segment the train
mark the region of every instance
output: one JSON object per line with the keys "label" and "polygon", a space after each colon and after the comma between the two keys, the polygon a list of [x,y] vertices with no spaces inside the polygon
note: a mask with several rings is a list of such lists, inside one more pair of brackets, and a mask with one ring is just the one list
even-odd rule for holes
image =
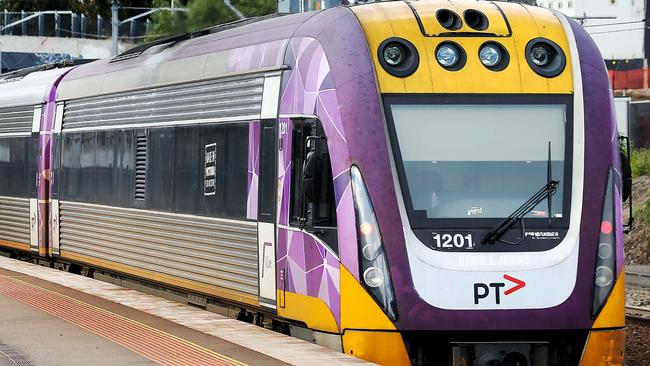
{"label": "train", "polygon": [[507,1],[423,0],[352,3],[315,12],[252,18],[144,44],[114,57],[80,65],[53,65],[0,76],[0,247],[13,255],[110,280],[128,279],[200,306],[265,325],[371,362],[386,365],[508,366],[621,365],[624,361],[624,270],[622,201],[630,195],[629,163],[621,155],[607,70],[595,43],[577,23],[556,11]]}

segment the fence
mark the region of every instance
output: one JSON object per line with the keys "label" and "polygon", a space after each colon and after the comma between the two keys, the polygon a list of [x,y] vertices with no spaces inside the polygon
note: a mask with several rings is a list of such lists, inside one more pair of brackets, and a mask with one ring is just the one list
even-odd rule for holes
{"label": "fence", "polygon": [[[0,15],[0,34],[11,35],[80,38],[105,38],[111,36],[111,20],[100,16],[94,17],[89,17],[69,11],[11,12],[4,10]],[[150,22],[148,18],[142,18],[119,25],[119,36],[125,38],[139,38],[144,36],[147,32]]]}

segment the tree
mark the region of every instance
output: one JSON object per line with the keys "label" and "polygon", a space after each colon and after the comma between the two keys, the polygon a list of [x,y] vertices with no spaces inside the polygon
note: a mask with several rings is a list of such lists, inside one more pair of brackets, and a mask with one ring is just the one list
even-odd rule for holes
{"label": "tree", "polygon": [[[237,20],[236,16],[225,4],[222,0],[190,0],[186,2],[185,0],[175,0],[175,6],[185,6],[188,10],[186,13],[182,12],[170,12],[160,11],[151,16],[152,22],[149,32],[149,40],[153,40],[176,35],[232,21]],[[277,12],[276,0],[231,0],[231,3],[247,17],[263,15]],[[154,0],[154,6],[159,7],[169,7],[169,0]]]}
{"label": "tree", "polygon": [[[187,14],[183,12],[176,12],[160,11],[151,15],[151,25],[148,34],[148,39],[153,40],[167,37],[187,32],[188,27]],[[170,3],[165,0],[155,0],[153,4],[156,7],[169,7]],[[175,6],[179,7],[183,7],[186,5],[176,0]]]}
{"label": "tree", "polygon": [[269,14],[277,13],[277,0],[252,0],[254,1],[246,0],[231,0],[232,5],[238,9],[248,17],[261,16]]}
{"label": "tree", "polygon": [[188,30],[193,30],[200,29],[236,20],[237,18],[233,12],[226,6],[222,0],[191,0],[188,4]]}

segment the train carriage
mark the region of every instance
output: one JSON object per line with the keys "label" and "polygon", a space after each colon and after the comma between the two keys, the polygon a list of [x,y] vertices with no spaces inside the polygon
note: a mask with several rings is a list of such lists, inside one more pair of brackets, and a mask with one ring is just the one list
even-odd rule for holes
{"label": "train carriage", "polygon": [[49,149],[54,117],[53,100],[56,93],[56,86],[65,73],[70,70],[70,65],[45,65],[0,76],[0,161],[0,246],[26,252],[32,251],[43,256],[49,255],[46,251],[48,240],[47,223],[48,195],[47,188],[49,180],[48,170],[50,155],[41,153]]}
{"label": "train carriage", "polygon": [[[521,365],[622,364],[624,340],[622,216],[621,197],[625,195],[611,95],[604,62],[591,38],[565,16],[545,9],[504,2],[422,0],[382,2],[338,7],[319,12],[270,17],[217,27],[142,46],[117,57],[75,67],[56,84],[54,99],[46,100],[54,143],[42,147],[54,157],[38,171],[47,178],[48,219],[41,222],[40,255],[192,294],[192,301],[204,306],[220,303],[284,323],[292,334],[379,364]],[[0,246],[16,246],[5,239]]]}

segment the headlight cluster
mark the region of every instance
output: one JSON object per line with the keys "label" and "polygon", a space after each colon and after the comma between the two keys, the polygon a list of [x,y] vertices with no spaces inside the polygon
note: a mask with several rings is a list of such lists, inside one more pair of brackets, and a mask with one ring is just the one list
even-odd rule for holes
{"label": "headlight cluster", "polygon": [[392,282],[382,239],[370,199],[360,171],[357,167],[353,166],[350,170],[354,205],[356,217],[360,255],[360,271],[362,275],[362,282],[388,316],[394,321],[397,317],[397,313]]}
{"label": "headlight cluster", "polygon": [[604,199],[598,242],[597,256],[594,277],[594,292],[592,310],[592,316],[595,318],[607,299],[609,294],[613,288],[616,270],[616,250],[615,246],[616,242],[615,207],[614,199],[617,199],[615,192],[615,183],[616,173],[613,168],[610,168]]}
{"label": "headlight cluster", "polygon": [[[417,70],[419,62],[418,52],[413,44],[403,38],[390,38],[381,43],[378,50],[379,61],[383,68],[392,75],[398,77],[406,77],[411,75]],[[525,56],[528,64],[539,75],[550,78],[560,75],[566,67],[566,58],[561,48],[555,42],[542,38],[536,38],[529,42],[525,51]],[[462,46],[455,42],[449,41],[442,41],[435,50],[435,57],[439,65],[449,71],[459,71],[467,64],[467,55]],[[496,72],[504,70],[509,66],[510,56],[505,47],[494,41],[487,41],[479,48],[478,59],[488,69]],[[458,26],[460,19],[455,13],[447,10],[440,10],[437,14],[438,21],[446,28],[453,29]],[[487,27],[487,18],[479,12],[471,13],[469,9],[465,14],[465,18],[475,20],[471,23],[476,27],[482,27],[479,19],[485,18],[485,27]]]}

